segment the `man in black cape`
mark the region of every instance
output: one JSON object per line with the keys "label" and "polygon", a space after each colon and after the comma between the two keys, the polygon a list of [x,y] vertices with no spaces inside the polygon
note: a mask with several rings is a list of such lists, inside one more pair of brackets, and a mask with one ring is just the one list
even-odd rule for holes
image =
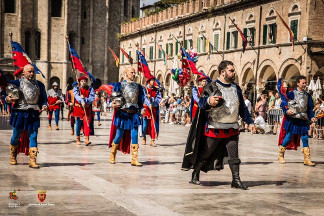
{"label": "man in black cape", "polygon": [[199,108],[193,121],[189,132],[182,167],[183,170],[193,169],[192,178],[190,183],[198,185],[200,184],[199,178],[200,170],[207,172],[210,170],[219,170],[223,169],[223,161],[224,157],[229,157],[228,161],[232,174],[232,180],[231,187],[246,190],[247,186],[241,182],[239,172],[239,166],[241,162],[238,155],[238,146],[239,130],[238,119],[240,115],[244,122],[249,123],[251,132],[255,130],[252,118],[244,102],[242,91],[238,85],[234,83],[235,77],[235,71],[234,64],[230,61],[222,61],[218,67],[220,77],[205,87],[199,101]]}

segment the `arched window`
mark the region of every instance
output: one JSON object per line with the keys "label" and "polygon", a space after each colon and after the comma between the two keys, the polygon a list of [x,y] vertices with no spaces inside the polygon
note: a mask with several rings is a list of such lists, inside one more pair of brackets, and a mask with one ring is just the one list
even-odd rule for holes
{"label": "arched window", "polygon": [[41,54],[41,34],[38,30],[36,33],[35,44],[35,53],[36,59],[38,59],[39,61]]}
{"label": "arched window", "polygon": [[4,5],[4,10],[5,8],[4,12],[7,13],[14,13],[16,12],[15,8],[16,10],[16,0],[5,0]]}
{"label": "arched window", "polygon": [[28,56],[30,57],[30,51],[31,39],[31,35],[30,31],[26,31],[25,34],[25,50]]}
{"label": "arched window", "polygon": [[62,0],[51,0],[51,17],[61,17],[62,13],[61,10],[62,12]]}

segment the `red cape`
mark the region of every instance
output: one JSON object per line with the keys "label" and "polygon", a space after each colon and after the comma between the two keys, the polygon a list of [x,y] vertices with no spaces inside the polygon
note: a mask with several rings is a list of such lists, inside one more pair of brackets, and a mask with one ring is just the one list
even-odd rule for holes
{"label": "red cape", "polygon": [[[150,135],[151,139],[156,139],[158,135],[158,133],[155,133],[156,129],[154,124],[152,120],[151,112],[149,107],[145,105],[142,106],[145,108],[145,115],[144,113],[143,117],[147,117],[148,123],[147,128],[145,132],[145,134]],[[157,116],[157,109],[156,107],[152,107],[152,112],[154,117],[155,123],[159,120]]]}
{"label": "red cape", "polygon": [[23,130],[20,136],[19,141],[18,147],[17,150],[17,154],[20,153],[24,153],[27,157],[29,154],[29,135],[27,130]]}
{"label": "red cape", "polygon": [[[128,154],[130,153],[130,149],[131,137],[130,130],[125,130],[125,131],[121,140],[119,144],[120,144],[118,150],[124,152],[122,153]],[[110,131],[110,135],[108,148],[110,148],[115,137],[116,136],[117,128],[113,123],[114,122],[115,114],[116,111],[114,109],[113,115],[111,127]]]}
{"label": "red cape", "polygon": [[[293,137],[289,144],[285,147],[289,150],[297,150],[297,149],[300,145],[300,141],[301,135],[293,135]],[[285,115],[284,114],[282,121],[279,137],[278,146],[282,145],[282,144],[287,132],[286,131],[284,128],[284,126],[286,119]]]}

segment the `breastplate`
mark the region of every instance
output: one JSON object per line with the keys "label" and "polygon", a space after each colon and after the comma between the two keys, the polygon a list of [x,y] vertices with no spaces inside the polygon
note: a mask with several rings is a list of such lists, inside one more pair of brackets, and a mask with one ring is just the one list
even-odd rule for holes
{"label": "breastplate", "polygon": [[18,109],[26,110],[30,108],[35,110],[39,110],[38,101],[39,101],[40,91],[36,80],[30,81],[29,81],[26,79],[22,78],[21,80],[20,78],[19,98],[16,103],[15,108]]}
{"label": "breastplate", "polygon": [[288,108],[294,112],[294,114],[289,117],[303,119],[305,120],[308,120],[307,108],[308,106],[308,96],[305,92],[301,92],[296,90],[294,90],[294,100],[290,100],[288,103]]}
{"label": "breastplate", "polygon": [[137,83],[135,82],[121,82],[122,88],[122,94],[125,100],[125,104],[121,107],[124,108],[128,108],[132,106],[136,108],[139,108],[138,105],[139,87]]}
{"label": "breastplate", "polygon": [[222,96],[224,100],[224,104],[223,105],[219,107],[213,108],[209,111],[208,118],[208,124],[210,128],[223,129],[227,129],[231,128],[238,129],[239,127],[238,123],[239,109],[239,101],[237,93],[237,89],[235,85],[234,84],[229,87],[225,87],[216,82],[218,89],[222,92]]}

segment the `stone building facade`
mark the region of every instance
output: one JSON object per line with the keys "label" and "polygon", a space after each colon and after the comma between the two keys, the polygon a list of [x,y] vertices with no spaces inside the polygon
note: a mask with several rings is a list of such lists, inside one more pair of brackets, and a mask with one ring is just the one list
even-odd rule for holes
{"label": "stone building facade", "polygon": [[[185,48],[193,47],[198,53],[199,59],[196,65],[198,69],[203,71],[214,79],[219,75],[217,68],[219,63],[223,60],[230,60],[234,62],[237,74],[236,81],[248,95],[251,99],[265,90],[275,89],[276,81],[281,77],[289,81],[291,85],[294,85],[293,79],[298,75],[304,75],[309,79],[320,77],[323,84],[324,68],[324,20],[321,14],[324,14],[324,2],[320,0],[264,0],[260,1],[246,0],[192,0],[167,9],[156,14],[145,17],[135,22],[128,23],[121,25],[121,46],[135,59],[136,48],[134,43],[139,43],[140,47],[145,51],[150,69],[159,80],[163,82],[168,93],[176,91],[174,82],[171,77],[171,71],[174,57],[179,51],[180,46],[176,42],[174,37],[183,43]],[[242,39],[230,19],[234,21],[247,37],[249,43],[245,52],[242,52]],[[294,48],[290,40],[289,33],[280,20],[278,12],[295,33],[295,43]],[[156,42],[169,54],[169,59],[165,65],[157,47]],[[120,81],[124,76],[124,66],[130,64],[124,59],[120,68],[119,75]],[[208,60],[208,48],[206,38],[214,46]],[[140,73],[136,79],[143,84],[145,79]]]}
{"label": "stone building facade", "polygon": [[97,84],[110,82],[114,82],[118,80],[118,71],[112,58],[108,56],[112,54],[107,48],[107,44],[119,55],[119,51],[117,35],[120,31],[120,24],[128,20],[133,17],[139,17],[140,0],[43,0],[0,0],[0,68],[13,80],[12,74],[15,69],[12,65],[10,40],[9,33],[12,32],[12,40],[20,43],[24,48],[31,59],[45,75],[46,79],[39,76],[37,78],[45,83],[46,87],[50,87],[54,81],[60,83],[60,87],[64,89],[75,80],[75,76],[71,68],[66,38],[68,36],[71,44],[76,50],[85,66],[93,75],[99,79]]}

